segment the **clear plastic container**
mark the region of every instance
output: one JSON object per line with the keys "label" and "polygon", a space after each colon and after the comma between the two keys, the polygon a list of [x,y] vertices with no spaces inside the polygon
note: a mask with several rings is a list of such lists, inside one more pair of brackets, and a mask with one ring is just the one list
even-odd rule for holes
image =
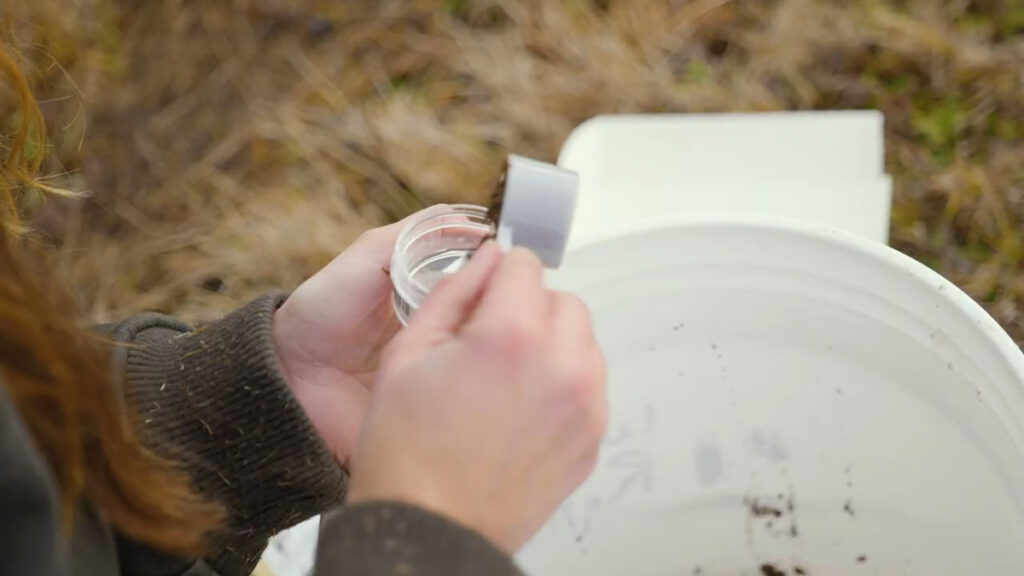
{"label": "clear plastic container", "polygon": [[423,212],[407,224],[398,239],[392,259],[391,276],[394,287],[394,306],[400,321],[405,325],[438,282],[458,271],[476,249],[488,238],[494,238],[503,249],[508,250],[515,246],[531,250],[546,268],[558,268],[565,253],[574,213],[580,177],[575,172],[546,163],[512,155],[508,159],[505,170],[492,195],[490,208],[466,204],[436,206]]}
{"label": "clear plastic container", "polygon": [[394,308],[399,319],[404,325],[437,283],[458,271],[475,250],[487,239],[496,235],[496,224],[488,218],[488,209],[478,205],[461,204],[436,207],[423,213],[407,225],[398,238],[392,260],[390,272],[394,289]]}

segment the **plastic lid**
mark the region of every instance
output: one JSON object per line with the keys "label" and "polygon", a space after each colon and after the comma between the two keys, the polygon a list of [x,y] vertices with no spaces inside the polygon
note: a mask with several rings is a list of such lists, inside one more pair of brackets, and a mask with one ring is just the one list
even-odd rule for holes
{"label": "plastic lid", "polygon": [[503,193],[501,211],[496,238],[499,244],[506,249],[516,246],[529,249],[537,255],[545,267],[557,268],[563,260],[573,220],[580,177],[576,172],[538,161],[511,155],[508,160]]}

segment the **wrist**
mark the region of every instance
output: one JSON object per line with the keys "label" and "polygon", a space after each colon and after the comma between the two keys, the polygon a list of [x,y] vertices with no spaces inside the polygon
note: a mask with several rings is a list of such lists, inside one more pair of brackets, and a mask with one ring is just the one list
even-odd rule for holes
{"label": "wrist", "polygon": [[272,341],[278,365],[285,380],[291,389],[294,385],[295,379],[292,374],[292,367],[291,356],[295,353],[290,345],[291,338],[289,338],[290,328],[290,319],[286,300],[274,313],[272,320]]}
{"label": "wrist", "polygon": [[287,387],[316,428],[316,421],[309,407],[309,396],[303,383],[307,380],[302,374],[303,353],[295,344],[293,319],[287,301],[275,311],[272,320],[271,338],[278,368]]}
{"label": "wrist", "polygon": [[272,321],[271,337],[278,367],[281,374],[287,386],[305,410],[308,395],[304,392],[310,380],[308,373],[312,372],[311,367],[315,365],[315,359],[298,344],[301,340],[302,329],[296,320],[293,306],[289,306],[289,301],[285,301],[275,312]]}
{"label": "wrist", "polygon": [[325,364],[303,347],[300,343],[309,338],[310,330],[307,322],[301,322],[287,302],[275,312],[273,320],[272,339],[279,370],[288,388],[321,439],[328,447],[337,464],[346,467],[353,453],[364,413],[369,401],[369,391],[357,378],[336,367]]}

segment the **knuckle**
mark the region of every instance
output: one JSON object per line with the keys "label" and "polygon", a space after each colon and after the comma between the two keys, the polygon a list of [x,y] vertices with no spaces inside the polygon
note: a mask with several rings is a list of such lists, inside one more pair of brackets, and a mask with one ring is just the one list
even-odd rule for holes
{"label": "knuckle", "polygon": [[513,356],[520,356],[531,353],[539,347],[542,336],[541,331],[531,323],[522,318],[509,317],[495,323],[493,333],[495,342],[502,351]]}
{"label": "knuckle", "polygon": [[597,381],[601,389],[602,397],[605,393],[605,387],[607,380],[607,362],[603,353],[595,342],[593,355]]}
{"label": "knuckle", "polygon": [[585,304],[581,298],[574,294],[565,292],[558,292],[558,303],[560,308],[570,312],[583,323],[592,324],[592,317],[589,307]]}
{"label": "knuckle", "polygon": [[590,441],[595,447],[599,446],[606,434],[608,425],[608,410],[606,402],[596,402],[591,412],[588,428],[590,435]]}
{"label": "knuckle", "polygon": [[563,367],[558,378],[563,402],[573,414],[581,434],[581,440],[589,446],[598,447],[606,432],[608,423],[608,408],[603,386],[603,369],[602,362],[595,360],[567,362]]}
{"label": "knuckle", "polygon": [[585,474],[584,479],[592,473],[597,466],[600,455],[600,449],[598,445],[594,445],[587,453],[584,460],[585,466]]}
{"label": "knuckle", "polygon": [[596,446],[585,449],[579,461],[579,465],[574,480],[577,483],[582,483],[590,476],[597,467],[599,460],[600,452],[599,447]]}
{"label": "knuckle", "polygon": [[591,404],[597,391],[598,374],[594,366],[589,363],[576,360],[565,361],[557,378],[563,391],[575,407],[584,409]]}
{"label": "knuckle", "polygon": [[565,386],[583,396],[589,396],[593,387],[592,385],[595,370],[590,366],[583,362],[575,361],[570,363],[567,367],[563,369],[562,380]]}

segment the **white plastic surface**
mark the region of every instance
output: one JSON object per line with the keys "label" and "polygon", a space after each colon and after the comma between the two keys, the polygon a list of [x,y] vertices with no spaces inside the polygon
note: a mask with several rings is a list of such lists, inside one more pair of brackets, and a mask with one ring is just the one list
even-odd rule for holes
{"label": "white plastic surface", "polygon": [[511,155],[508,160],[501,216],[497,232],[497,240],[506,250],[517,245],[532,250],[547,268],[557,268],[561,263],[565,253],[573,220],[580,178],[574,171],[523,157]]}
{"label": "white plastic surface", "polygon": [[320,520],[320,516],[315,516],[271,538],[262,556],[262,561],[270,571],[273,576],[310,576],[313,572]]}
{"label": "white plastic surface", "polygon": [[563,146],[558,165],[578,171],[581,183],[570,249],[641,227],[651,219],[668,215],[729,213],[772,215],[828,225],[883,243],[887,242],[891,199],[891,181],[884,171],[883,116],[875,111],[738,114],[650,115],[599,116],[577,127]]}
{"label": "white plastic surface", "polygon": [[610,427],[596,472],[518,557],[530,576],[653,576],[762,574],[767,563],[791,576],[799,566],[806,574],[1010,575],[1024,573],[1024,357],[1002,329],[970,298],[926,267],[878,243],[826,229],[749,217],[715,221],[686,219],[570,252],[561,270],[548,274],[552,286],[579,294],[589,304],[608,363]]}

